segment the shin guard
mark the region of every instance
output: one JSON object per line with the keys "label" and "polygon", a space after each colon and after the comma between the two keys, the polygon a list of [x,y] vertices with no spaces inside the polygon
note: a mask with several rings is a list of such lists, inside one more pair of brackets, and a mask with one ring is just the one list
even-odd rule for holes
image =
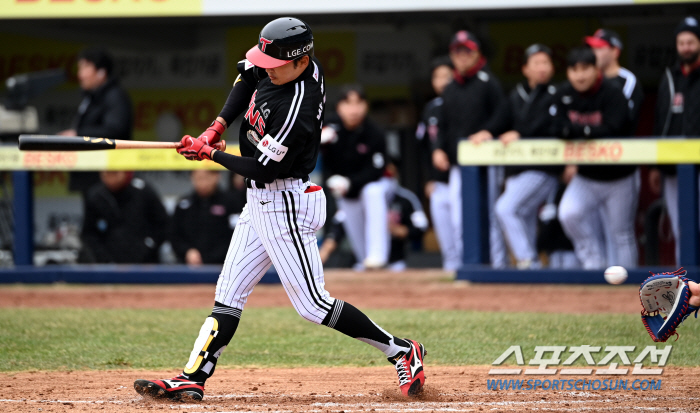
{"label": "shin guard", "polygon": [[242,311],[216,302],[211,315],[206,318],[201,328],[188,361],[183,371],[184,375],[191,380],[203,382],[213,374],[218,359],[232,338],[237,328]]}

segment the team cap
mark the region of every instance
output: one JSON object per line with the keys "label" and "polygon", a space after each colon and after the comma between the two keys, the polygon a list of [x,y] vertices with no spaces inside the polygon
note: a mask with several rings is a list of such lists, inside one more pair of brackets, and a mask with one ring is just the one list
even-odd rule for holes
{"label": "team cap", "polygon": [[611,30],[601,28],[596,31],[593,36],[589,36],[585,37],[585,43],[589,45],[591,48],[595,48],[612,47],[621,50],[623,49],[623,44],[619,35],[615,32]]}
{"label": "team cap", "polygon": [[461,30],[454,34],[449,46],[450,52],[458,48],[463,47],[473,51],[477,51],[480,50],[480,44],[477,38],[471,33],[465,30]]}

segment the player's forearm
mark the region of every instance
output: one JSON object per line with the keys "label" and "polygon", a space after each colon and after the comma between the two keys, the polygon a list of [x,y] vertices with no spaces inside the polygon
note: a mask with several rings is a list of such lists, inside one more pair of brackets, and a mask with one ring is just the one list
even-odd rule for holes
{"label": "player's forearm", "polygon": [[277,171],[270,167],[265,167],[255,159],[250,157],[242,157],[215,150],[212,156],[213,160],[226,168],[238,174],[256,181],[256,182],[269,183],[275,180],[278,174]]}

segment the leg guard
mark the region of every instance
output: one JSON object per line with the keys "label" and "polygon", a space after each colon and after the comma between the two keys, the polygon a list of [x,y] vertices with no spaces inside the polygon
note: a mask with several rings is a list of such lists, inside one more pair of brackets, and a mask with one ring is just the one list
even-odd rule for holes
{"label": "leg guard", "polygon": [[184,373],[189,375],[195,373],[201,367],[203,362],[208,358],[209,354],[208,350],[210,345],[213,340],[219,333],[219,324],[217,319],[211,316],[206,318],[204,323],[200,330],[199,335],[194,344],[194,347],[188,362],[185,367]]}
{"label": "leg guard", "polygon": [[226,306],[220,303],[216,302],[211,315],[206,318],[201,328],[188,361],[183,371],[184,375],[191,380],[202,382],[206,381],[213,373],[217,362],[223,351],[229,343],[233,336],[237,328],[241,314],[241,310]]}

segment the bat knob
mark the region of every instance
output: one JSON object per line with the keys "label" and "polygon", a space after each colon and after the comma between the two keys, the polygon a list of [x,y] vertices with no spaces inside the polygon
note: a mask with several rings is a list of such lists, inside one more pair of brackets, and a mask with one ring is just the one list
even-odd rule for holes
{"label": "bat knob", "polygon": [[223,140],[212,145],[212,147],[220,151],[225,152],[226,148],[226,142]]}

